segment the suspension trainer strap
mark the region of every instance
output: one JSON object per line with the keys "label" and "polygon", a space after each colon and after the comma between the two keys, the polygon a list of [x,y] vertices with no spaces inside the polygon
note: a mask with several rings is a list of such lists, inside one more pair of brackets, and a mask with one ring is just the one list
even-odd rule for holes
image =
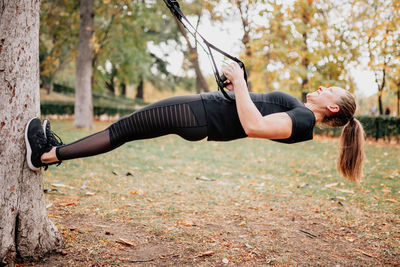
{"label": "suspension trainer strap", "polygon": [[[199,43],[203,50],[208,54],[211,61],[215,78],[219,89],[228,100],[233,101],[235,100],[230,97],[224,89],[229,83],[226,83],[227,78],[223,75],[221,76],[218,70],[212,51],[213,50],[234,61],[238,63],[243,70],[244,74],[244,78],[247,84],[247,76],[246,69],[244,63],[237,58],[232,56],[218,48],[212,44],[207,41],[197,30],[190,22],[183,13],[180,8],[179,4],[177,0],[163,0],[172,13],[176,18],[188,31],[195,39],[196,42]],[[196,36],[197,34],[202,40],[207,47],[207,51],[199,41]],[[189,25],[191,29],[183,22],[185,21]],[[194,32],[193,34],[192,29]]]}

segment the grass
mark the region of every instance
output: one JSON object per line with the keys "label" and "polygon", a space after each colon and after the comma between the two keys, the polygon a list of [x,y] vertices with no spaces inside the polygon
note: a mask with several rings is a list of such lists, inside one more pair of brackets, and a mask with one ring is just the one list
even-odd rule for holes
{"label": "grass", "polygon": [[[365,176],[360,186],[347,181],[336,172],[337,140],[326,139],[291,145],[280,144],[264,140],[246,139],[229,142],[188,142],[176,136],[168,136],[155,139],[131,142],[109,153],[89,158],[66,161],[58,167],[51,167],[44,174],[44,188],[52,188],[54,183],[70,186],[59,188],[65,195],[55,193],[47,194],[47,201],[63,206],[70,202],[75,205],[64,207],[74,214],[93,214],[110,222],[118,222],[128,227],[141,228],[148,235],[153,235],[161,240],[175,244],[185,244],[185,257],[179,264],[195,264],[195,259],[190,258],[190,254],[197,254],[206,248],[215,251],[210,261],[221,265],[221,258],[229,258],[231,263],[248,262],[250,254],[230,248],[245,241],[248,246],[263,251],[262,258],[268,262],[274,261],[278,265],[293,265],[300,256],[288,251],[287,244],[298,230],[294,225],[304,219],[302,226],[318,224],[322,230],[318,237],[335,235],[343,229],[350,232],[339,236],[350,235],[365,250],[364,243],[377,242],[383,250],[371,248],[377,256],[371,263],[382,263],[390,259],[397,260],[400,256],[399,244],[387,237],[400,236],[398,228],[400,208],[400,146],[368,143],[366,147]],[[72,122],[55,122],[51,125],[67,144],[109,125],[97,122],[93,131],[72,129]],[[347,263],[350,256],[334,256],[337,262]],[[304,262],[324,264],[324,259],[309,258]],[[310,244],[310,248],[316,248],[315,255],[319,255],[321,247]],[[83,190],[79,189],[86,181],[88,186]],[[259,251],[254,261],[260,263]],[[328,255],[335,255],[335,249],[330,251]],[[267,240],[260,237],[267,234]]]}

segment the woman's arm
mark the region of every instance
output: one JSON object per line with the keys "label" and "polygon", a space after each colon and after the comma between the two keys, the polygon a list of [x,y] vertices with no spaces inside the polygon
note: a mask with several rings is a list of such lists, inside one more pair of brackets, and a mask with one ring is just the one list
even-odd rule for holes
{"label": "woman's arm", "polygon": [[292,121],[289,115],[283,112],[271,114],[263,117],[252,101],[250,97],[246,83],[243,77],[243,71],[237,63],[233,63],[225,68],[223,72],[228,79],[233,84],[226,88],[235,91],[236,104],[240,121],[244,130],[249,137],[272,139],[283,139],[291,137],[292,127]]}

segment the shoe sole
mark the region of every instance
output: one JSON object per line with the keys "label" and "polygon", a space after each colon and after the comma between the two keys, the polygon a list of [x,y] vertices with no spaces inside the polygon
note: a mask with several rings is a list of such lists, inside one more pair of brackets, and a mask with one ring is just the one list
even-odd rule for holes
{"label": "shoe sole", "polygon": [[35,167],[32,163],[31,161],[32,151],[28,138],[28,129],[30,124],[32,120],[36,119],[37,117],[33,118],[27,123],[25,130],[25,134],[26,152],[26,159],[28,166],[31,170],[36,171],[40,170],[40,168]]}

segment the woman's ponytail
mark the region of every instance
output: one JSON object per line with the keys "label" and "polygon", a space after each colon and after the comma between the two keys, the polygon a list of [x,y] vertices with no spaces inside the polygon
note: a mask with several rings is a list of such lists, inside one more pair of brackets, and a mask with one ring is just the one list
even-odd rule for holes
{"label": "woman's ponytail", "polygon": [[363,128],[361,124],[357,119],[351,118],[347,124],[344,127],[341,134],[340,139],[339,158],[338,156],[337,166],[339,171],[343,176],[352,181],[358,183],[360,182],[362,174],[362,162],[364,158],[364,150],[365,136]]}

